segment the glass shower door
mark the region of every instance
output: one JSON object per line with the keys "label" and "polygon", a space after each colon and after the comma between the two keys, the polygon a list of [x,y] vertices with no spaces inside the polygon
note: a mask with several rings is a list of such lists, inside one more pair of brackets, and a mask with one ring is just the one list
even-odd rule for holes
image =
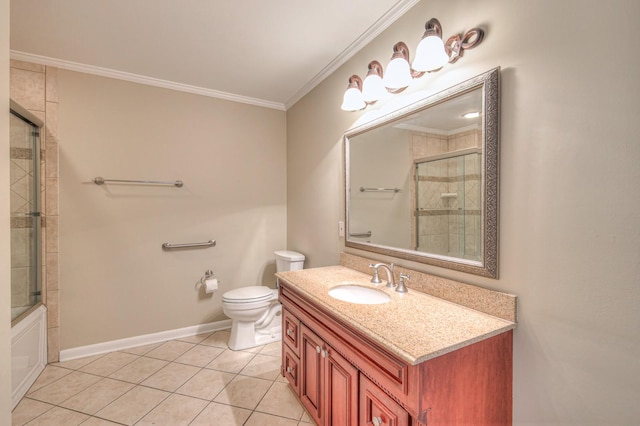
{"label": "glass shower door", "polygon": [[11,111],[10,124],[10,198],[11,220],[11,293],[12,321],[41,301],[41,277],[40,236],[41,228],[40,205],[40,159],[39,128],[13,111]]}

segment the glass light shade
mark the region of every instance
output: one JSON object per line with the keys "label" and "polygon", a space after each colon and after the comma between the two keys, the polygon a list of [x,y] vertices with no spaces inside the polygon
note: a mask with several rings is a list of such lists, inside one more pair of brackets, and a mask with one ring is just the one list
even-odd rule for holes
{"label": "glass light shade", "polygon": [[343,101],[341,109],[347,111],[356,111],[365,108],[366,104],[364,100],[363,95],[361,91],[355,87],[349,87],[344,94]]}
{"label": "glass light shade", "polygon": [[384,83],[385,87],[393,90],[407,87],[412,81],[410,66],[407,60],[402,57],[397,57],[392,59],[390,63],[389,63],[385,72]]}
{"label": "glass light shade", "polygon": [[441,38],[435,35],[423,38],[418,45],[415,58],[412,64],[414,70],[422,72],[426,72],[436,70],[448,63],[449,59],[445,51],[444,44]]}
{"label": "glass light shade", "polygon": [[366,77],[363,83],[363,88],[362,92],[364,101],[367,102],[374,102],[381,99],[387,95],[388,93],[384,85],[383,80],[379,75],[373,74]]}

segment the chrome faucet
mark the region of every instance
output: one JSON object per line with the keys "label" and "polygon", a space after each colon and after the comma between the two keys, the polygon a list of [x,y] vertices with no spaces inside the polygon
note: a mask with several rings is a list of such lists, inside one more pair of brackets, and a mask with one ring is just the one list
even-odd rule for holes
{"label": "chrome faucet", "polygon": [[369,268],[374,268],[374,274],[371,280],[372,283],[379,284],[382,282],[379,276],[379,268],[385,269],[387,273],[387,282],[386,287],[395,287],[394,270],[394,264],[390,263],[389,265],[381,263],[375,264],[369,264]]}

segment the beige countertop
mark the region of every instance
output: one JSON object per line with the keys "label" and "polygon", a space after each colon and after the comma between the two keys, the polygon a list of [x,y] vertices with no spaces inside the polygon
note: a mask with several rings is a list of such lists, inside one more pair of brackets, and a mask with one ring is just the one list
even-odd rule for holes
{"label": "beige countertop", "polygon": [[[343,266],[331,266],[297,271],[280,272],[275,275],[287,283],[310,301],[329,310],[339,319],[346,322],[378,344],[407,362],[414,365],[515,328],[515,323],[410,289],[408,293],[400,294],[382,284],[377,285],[370,283],[371,276]],[[341,301],[329,296],[328,292],[331,288],[344,284],[355,284],[366,287],[373,287],[388,294],[392,298],[388,303],[366,305]],[[383,281],[387,275],[380,270]]]}

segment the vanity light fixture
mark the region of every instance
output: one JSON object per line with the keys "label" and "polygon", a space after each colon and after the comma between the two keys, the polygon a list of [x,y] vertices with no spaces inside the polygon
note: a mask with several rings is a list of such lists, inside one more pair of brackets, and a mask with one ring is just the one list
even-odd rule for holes
{"label": "vanity light fixture", "polygon": [[416,50],[416,56],[412,64],[413,68],[418,71],[429,72],[437,70],[441,68],[449,62],[449,57],[446,52],[444,43],[442,40],[442,29],[440,23],[435,17],[425,23],[425,32]]}
{"label": "vanity light fixture", "polygon": [[352,75],[349,79],[349,84],[347,89],[344,94],[343,101],[341,108],[346,111],[356,111],[365,108],[366,106],[362,91],[362,81],[360,77],[356,75]]}
{"label": "vanity light fixture", "polygon": [[388,93],[383,82],[383,76],[384,74],[382,65],[377,60],[369,62],[367,75],[363,82],[362,93],[363,93],[364,101],[368,104],[372,104],[386,96]]}
{"label": "vanity light fixture", "polygon": [[445,64],[456,62],[463,54],[465,50],[474,48],[481,43],[484,37],[484,31],[479,28],[473,28],[462,34],[454,34],[444,43],[442,37],[442,27],[438,19],[432,18],[425,23],[425,32],[416,49],[416,58],[410,64],[409,55],[409,48],[404,42],[400,41],[393,46],[393,55],[384,72],[381,64],[377,61],[370,61],[364,84],[358,75],[352,75],[349,79],[349,84],[343,98],[342,109],[348,111],[355,111],[363,109],[381,99],[388,93],[396,94],[401,92],[410,85],[413,80],[421,77],[427,72],[438,72]]}
{"label": "vanity light fixture", "polygon": [[414,77],[414,74],[409,63],[409,50],[407,46],[404,42],[400,41],[393,46],[393,54],[390,62],[387,66],[384,80],[384,84],[388,91],[392,93],[398,93],[405,89],[412,81]]}

